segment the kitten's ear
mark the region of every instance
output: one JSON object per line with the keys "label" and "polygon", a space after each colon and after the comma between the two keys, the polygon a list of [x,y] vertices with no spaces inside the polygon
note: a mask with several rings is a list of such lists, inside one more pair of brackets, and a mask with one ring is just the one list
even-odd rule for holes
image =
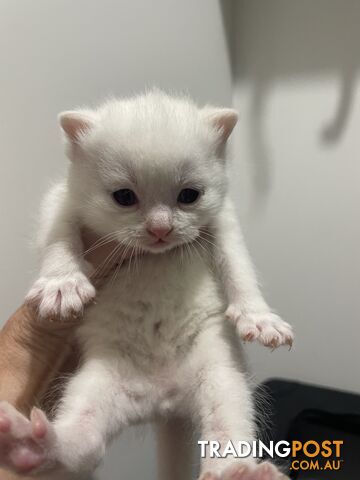
{"label": "kitten's ear", "polygon": [[238,113],[235,109],[221,108],[213,108],[205,107],[203,110],[203,115],[205,120],[217,130],[220,132],[221,143],[225,144],[232,132],[238,120]]}
{"label": "kitten's ear", "polygon": [[76,142],[88,131],[94,126],[95,120],[95,116],[92,112],[78,111],[66,111],[58,114],[58,119],[61,127],[67,138],[71,142]]}

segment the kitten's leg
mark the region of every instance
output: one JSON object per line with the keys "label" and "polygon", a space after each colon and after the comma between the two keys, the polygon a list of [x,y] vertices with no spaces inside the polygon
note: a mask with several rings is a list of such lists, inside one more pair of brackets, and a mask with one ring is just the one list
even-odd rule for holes
{"label": "kitten's leg", "polygon": [[131,398],[121,386],[124,381],[114,369],[110,361],[93,360],[86,363],[72,379],[66,389],[62,404],[54,422],[50,422],[42,411],[34,409],[29,420],[5,402],[0,403],[0,464],[18,473],[24,473],[46,478],[50,475],[62,474],[65,479],[68,475],[81,474],[92,471],[103,457],[106,445],[116,433],[131,422],[138,419],[144,410]]}
{"label": "kitten's leg", "polygon": [[189,409],[193,411],[194,418],[200,429],[201,435],[201,440],[220,442],[219,456],[211,457],[208,449],[206,457],[202,458],[200,480],[277,480],[287,478],[272,465],[266,462],[259,464],[253,457],[239,458],[230,452],[225,458],[220,457],[230,440],[236,449],[239,441],[252,442],[255,438],[255,430],[253,417],[254,413],[251,396],[245,375],[241,370],[236,352],[226,341],[226,333],[223,329],[212,326],[201,335],[189,363],[193,368],[193,384],[191,389],[194,395],[190,397]]}
{"label": "kitten's leg", "polygon": [[60,184],[49,193],[45,200],[39,235],[39,244],[42,255],[42,263],[40,277],[35,283],[26,297],[27,302],[37,308],[40,317],[59,316],[64,319],[81,313],[84,305],[94,298],[95,290],[88,278],[89,266],[82,258],[82,245],[79,222],[75,217],[66,195],[66,186]]}
{"label": "kitten's leg", "polygon": [[157,444],[158,452],[159,480],[191,480],[192,474],[193,444],[189,427],[189,423],[185,419],[179,418],[161,420],[157,425]]}
{"label": "kitten's leg", "polygon": [[[236,215],[230,200],[226,199],[225,204],[212,227],[214,231],[214,237],[207,241],[215,242],[215,260],[228,302],[227,316],[236,326],[241,338],[247,341],[257,340],[263,344],[274,348],[284,344],[292,345],[293,339],[292,327],[271,311],[260,291],[253,266],[242,235]],[[206,232],[204,240],[206,243]]]}

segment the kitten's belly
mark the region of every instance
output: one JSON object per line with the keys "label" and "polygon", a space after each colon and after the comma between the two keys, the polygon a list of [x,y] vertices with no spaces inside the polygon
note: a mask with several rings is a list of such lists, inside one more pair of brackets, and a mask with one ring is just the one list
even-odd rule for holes
{"label": "kitten's belly", "polygon": [[216,321],[224,310],[224,302],[219,292],[217,283],[205,259],[199,255],[183,258],[177,251],[164,254],[144,256],[131,266],[125,265],[121,268],[114,281],[109,281],[98,294],[97,303],[89,308],[82,327],[79,331],[80,338],[85,344],[85,350],[91,351],[105,348],[122,356],[127,357],[138,363],[147,363],[164,364],[185,354],[198,334],[209,322]]}

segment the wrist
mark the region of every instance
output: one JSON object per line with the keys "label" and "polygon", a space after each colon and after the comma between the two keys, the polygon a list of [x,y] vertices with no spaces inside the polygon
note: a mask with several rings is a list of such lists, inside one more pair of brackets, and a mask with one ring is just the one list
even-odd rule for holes
{"label": "wrist", "polygon": [[35,315],[28,306],[23,305],[11,317],[0,332],[0,399],[8,401],[24,411],[34,403],[35,398],[38,398],[46,387],[53,373],[68,353],[73,335],[74,323],[63,323],[46,321],[38,322]]}

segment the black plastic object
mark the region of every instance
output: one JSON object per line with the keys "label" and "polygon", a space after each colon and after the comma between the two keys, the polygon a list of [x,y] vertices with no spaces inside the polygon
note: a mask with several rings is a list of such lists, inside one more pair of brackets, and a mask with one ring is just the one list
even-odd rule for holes
{"label": "black plastic object", "polygon": [[[342,461],[340,470],[299,470],[289,469],[292,459],[275,459],[276,463],[283,466],[283,470],[287,472],[292,479],[305,480],[360,480],[360,395],[284,380],[270,380],[260,386],[258,392],[258,402],[259,418],[266,416],[269,425],[267,429],[260,427],[260,439],[266,443],[270,440],[276,442],[282,440],[297,440],[304,443],[311,439],[320,443],[326,440],[343,440],[344,443],[341,448],[341,457]],[[324,459],[320,457],[320,465],[324,464]],[[301,455],[299,459],[310,459]]]}

